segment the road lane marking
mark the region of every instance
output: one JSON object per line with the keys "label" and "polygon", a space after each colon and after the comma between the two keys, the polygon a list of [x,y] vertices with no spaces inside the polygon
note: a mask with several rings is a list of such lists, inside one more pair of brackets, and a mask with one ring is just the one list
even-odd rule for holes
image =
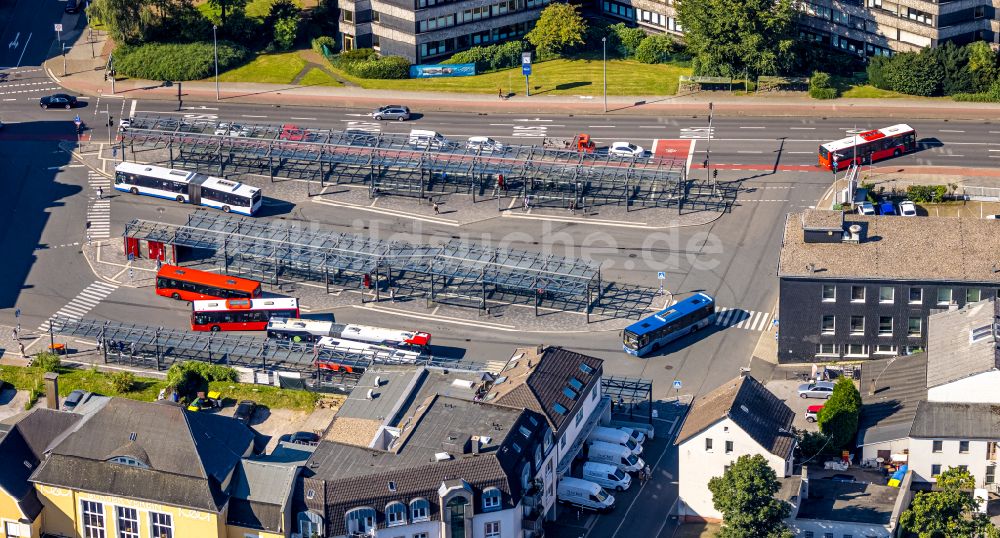
{"label": "road lane marking", "polygon": [[261,115],[241,115],[241,117],[248,118],[267,118],[267,116]]}
{"label": "road lane marking", "polygon": [[23,60],[23,56],[27,49],[30,42],[31,36],[32,38],[32,33],[29,33],[28,39],[26,41],[23,49],[16,66],[14,67],[20,67],[21,61]]}
{"label": "road lane marking", "polygon": [[948,133],[963,133],[966,131],[962,130],[956,130],[944,129],[940,129],[939,132]]}
{"label": "road lane marking", "polygon": [[758,154],[763,153],[762,151],[758,150],[738,150],[737,153],[742,154]]}
{"label": "road lane marking", "polygon": [[291,120],[306,120],[315,121],[316,119],[317,118],[303,117],[290,117]]}
{"label": "road lane marking", "polygon": [[137,108],[138,100],[136,99],[137,100],[132,100],[132,102],[130,107],[129,118],[134,117]]}
{"label": "road lane marking", "polygon": [[813,127],[789,127],[790,130],[814,130],[817,128]]}
{"label": "road lane marking", "polygon": [[789,151],[784,153],[793,154],[812,154],[815,152],[807,151]]}
{"label": "road lane marking", "polygon": [[743,129],[766,129],[766,127],[762,126],[741,126],[738,128]]}

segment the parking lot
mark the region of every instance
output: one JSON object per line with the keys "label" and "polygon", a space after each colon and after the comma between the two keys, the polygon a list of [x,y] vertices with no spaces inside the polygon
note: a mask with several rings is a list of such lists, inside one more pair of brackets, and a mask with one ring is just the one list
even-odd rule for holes
{"label": "parking lot", "polygon": [[765,386],[773,393],[785,402],[796,414],[792,425],[797,429],[809,431],[818,431],[818,427],[816,423],[807,422],[805,415],[806,411],[809,406],[820,405],[824,404],[826,400],[814,398],[800,398],[797,393],[798,386],[804,383],[804,381],[797,380],[775,380],[768,382]]}

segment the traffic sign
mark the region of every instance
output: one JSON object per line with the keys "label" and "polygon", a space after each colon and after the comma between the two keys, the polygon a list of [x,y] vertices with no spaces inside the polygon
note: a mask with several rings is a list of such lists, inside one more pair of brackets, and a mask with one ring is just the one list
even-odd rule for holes
{"label": "traffic sign", "polygon": [[526,76],[531,75],[532,71],[532,61],[531,52],[522,52],[522,74]]}
{"label": "traffic sign", "polygon": [[674,380],[673,383],[673,388],[676,390],[680,390],[682,387],[682,382],[679,380]]}
{"label": "traffic sign", "polygon": [[129,252],[127,256],[128,261],[133,261],[135,257],[135,254],[131,252]]}
{"label": "traffic sign", "polygon": [[662,271],[661,271],[657,273],[657,278],[660,280],[665,280],[666,278],[666,272]]}
{"label": "traffic sign", "polygon": [[61,32],[63,29],[63,25],[60,23],[55,23],[54,26],[54,30],[57,32]]}

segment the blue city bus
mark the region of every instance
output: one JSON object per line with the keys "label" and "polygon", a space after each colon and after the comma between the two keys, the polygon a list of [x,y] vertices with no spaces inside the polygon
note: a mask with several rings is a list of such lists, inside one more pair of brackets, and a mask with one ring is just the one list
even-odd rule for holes
{"label": "blue city bus", "polygon": [[629,325],[623,332],[623,350],[631,355],[642,356],[674,340],[705,327],[712,323],[715,317],[715,303],[712,297],[703,293],[697,293],[653,315]]}

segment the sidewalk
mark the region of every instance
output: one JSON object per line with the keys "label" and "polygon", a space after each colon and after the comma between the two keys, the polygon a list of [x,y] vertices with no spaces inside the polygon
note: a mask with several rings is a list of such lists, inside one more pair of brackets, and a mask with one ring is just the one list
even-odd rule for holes
{"label": "sidewalk", "polygon": [[[805,96],[742,97],[722,92],[705,92],[681,96],[608,96],[608,114],[631,115],[695,115],[708,113],[708,102],[714,103],[714,114],[725,116],[811,117],[836,115],[841,117],[919,119],[1000,119],[1000,104],[957,102],[921,99],[840,99],[829,101],[817,101]],[[502,102],[491,94],[373,90],[356,87],[303,86],[257,83],[222,83],[219,94],[222,102],[277,105],[319,106],[343,108],[374,108],[390,102],[403,102],[416,111],[465,111],[486,114],[509,113],[533,113],[604,114],[603,99],[575,96],[517,96]],[[104,80],[104,68],[111,45],[103,34],[90,43],[88,31],[84,30],[66,57],[66,76],[62,76],[63,57],[52,58],[44,64],[50,75],[67,90],[85,95],[111,97],[111,82]],[[177,101],[179,87],[182,101],[207,102],[216,100],[216,87],[214,81],[192,81],[165,87],[162,81],[120,79],[115,82],[115,97],[132,99]]]}

